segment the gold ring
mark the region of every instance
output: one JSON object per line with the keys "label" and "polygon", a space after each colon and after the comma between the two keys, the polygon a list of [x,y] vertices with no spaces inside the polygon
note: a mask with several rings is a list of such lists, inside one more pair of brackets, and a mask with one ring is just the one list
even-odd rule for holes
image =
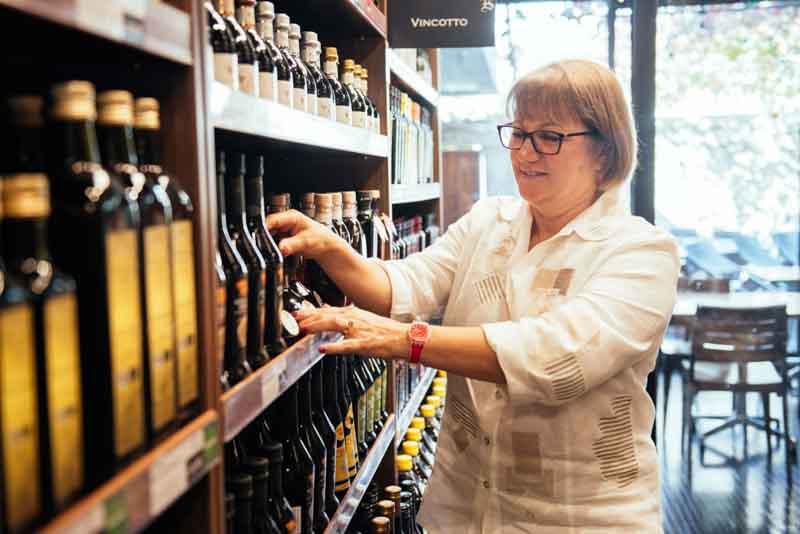
{"label": "gold ring", "polygon": [[346,337],[350,334],[350,330],[353,326],[355,322],[351,319],[349,319],[343,332],[344,336]]}

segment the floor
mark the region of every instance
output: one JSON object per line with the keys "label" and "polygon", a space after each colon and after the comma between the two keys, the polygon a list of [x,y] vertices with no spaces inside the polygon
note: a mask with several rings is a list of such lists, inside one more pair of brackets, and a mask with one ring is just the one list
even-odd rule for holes
{"label": "floor", "polygon": [[[704,461],[700,462],[698,445],[694,444],[691,466],[685,465],[686,454],[681,451],[680,443],[682,402],[680,378],[675,374],[670,390],[668,415],[664,426],[662,400],[664,394],[659,395],[658,423],[664,430],[657,439],[662,461],[662,493],[664,528],[665,534],[787,533],[800,534],[800,469],[796,464],[792,466],[792,484],[788,482],[785,467],[785,448],[783,442],[773,452],[771,468],[766,459],[766,441],[764,433],[753,429],[749,430],[747,460],[744,459],[742,430],[738,428],[733,432],[726,430],[708,439]],[[731,398],[729,394],[709,392],[700,395],[696,410],[701,406],[704,413],[729,414],[731,409]],[[789,404],[791,434],[798,436],[798,398],[790,395]],[[772,416],[781,418],[781,402],[777,396],[771,399]],[[748,401],[748,414],[760,414],[760,405],[756,396]],[[716,423],[709,421],[704,423],[700,430],[711,428]]]}

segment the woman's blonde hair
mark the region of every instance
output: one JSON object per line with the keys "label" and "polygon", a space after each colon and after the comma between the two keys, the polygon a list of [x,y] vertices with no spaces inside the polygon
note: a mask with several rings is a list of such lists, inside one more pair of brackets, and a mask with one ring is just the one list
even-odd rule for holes
{"label": "woman's blonde hair", "polygon": [[598,156],[602,163],[599,187],[606,190],[610,185],[627,180],[636,166],[637,141],[630,110],[618,78],[609,68],[589,60],[564,60],[547,65],[528,74],[517,81],[511,89],[507,102],[509,114],[516,120],[527,118],[557,122],[574,119],[593,131]]}

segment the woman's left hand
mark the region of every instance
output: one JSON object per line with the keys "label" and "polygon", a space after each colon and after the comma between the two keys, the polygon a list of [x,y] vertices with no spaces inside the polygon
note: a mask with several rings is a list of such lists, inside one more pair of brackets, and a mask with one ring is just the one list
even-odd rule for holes
{"label": "woman's left hand", "polygon": [[344,340],[338,342],[326,344],[320,347],[320,351],[327,354],[355,354],[386,359],[407,359],[410,349],[410,342],[407,335],[408,325],[352,306],[345,307],[325,307],[312,310],[297,311],[294,315],[298,322],[302,332],[306,334],[327,331],[335,331],[344,334]]}

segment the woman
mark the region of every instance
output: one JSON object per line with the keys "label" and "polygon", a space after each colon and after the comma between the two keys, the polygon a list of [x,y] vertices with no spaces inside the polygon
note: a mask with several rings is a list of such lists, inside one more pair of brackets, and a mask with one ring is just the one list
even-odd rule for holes
{"label": "woman", "polygon": [[[300,253],[317,260],[358,308],[331,308],[299,313],[300,326],[307,332],[336,330],[345,333],[345,340],[322,347],[330,354],[352,352],[389,359],[420,357],[423,364],[449,371],[448,398],[436,464],[418,520],[432,533],[581,532],[661,532],[657,453],[650,437],[655,411],[645,387],[674,304],[679,265],[676,245],[668,235],[630,213],[627,194],[629,177],[635,164],[636,142],[629,110],[617,78],[605,67],[588,61],[572,60],[546,66],[517,81],[508,98],[514,122],[498,127],[522,198],[490,198],[479,202],[428,250],[398,262],[365,261],[328,232],[295,212],[268,218],[270,227],[293,235],[279,243],[284,254]],[[431,314],[444,305],[443,327],[417,328],[415,344],[410,342],[408,320]]]}

